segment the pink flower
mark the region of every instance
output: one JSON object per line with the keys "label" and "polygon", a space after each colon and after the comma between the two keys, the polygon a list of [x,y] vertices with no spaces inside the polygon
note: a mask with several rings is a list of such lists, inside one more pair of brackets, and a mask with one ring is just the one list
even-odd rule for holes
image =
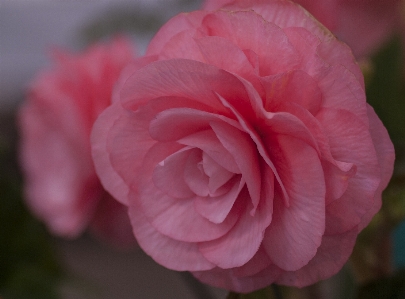
{"label": "pink flower", "polygon": [[[295,0],[293,1],[301,5],[337,36],[337,38],[345,42],[352,48],[354,55],[358,58],[369,56],[379,49],[383,43],[387,42],[398,28],[404,26],[400,24],[401,0],[301,0]],[[228,0],[206,0],[203,8],[211,10],[218,9],[225,5],[239,2],[252,3],[261,3],[270,2],[273,0],[244,0],[240,1]]]}
{"label": "pink flower", "polygon": [[231,11],[199,11],[179,15],[164,25],[151,42],[145,57],[126,69],[114,94],[115,101],[96,121],[92,134],[93,157],[102,183],[121,203],[128,205],[134,233],[141,247],[157,262],[171,269],[192,271],[197,278],[206,283],[240,292],[248,292],[275,283],[302,287],[331,276],[341,268],[350,255],[359,231],[366,226],[381,205],[381,193],[389,181],[392,172],[394,156],[393,146],[385,129],[371,107],[366,104],[362,74],[349,48],[342,43],[297,5],[287,1],[273,1],[244,8],[233,7]]}
{"label": "pink flower", "polygon": [[72,54],[62,51],[56,51],[54,57],[54,66],[49,70],[42,71],[30,85],[27,99],[19,111],[19,123],[21,131],[21,163],[25,176],[25,191],[27,203],[36,216],[45,222],[48,227],[54,234],[69,237],[77,237],[89,225],[96,234],[119,242],[123,245],[134,243],[126,207],[115,201],[102,187],[96,175],[91,157],[90,134],[93,123],[97,117],[111,102],[112,89],[121,71],[134,57],[130,43],[121,37],[108,44],[96,44],[80,54]]}

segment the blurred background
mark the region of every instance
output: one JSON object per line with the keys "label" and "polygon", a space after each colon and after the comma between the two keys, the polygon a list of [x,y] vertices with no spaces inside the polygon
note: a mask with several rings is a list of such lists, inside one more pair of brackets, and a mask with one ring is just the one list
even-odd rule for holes
{"label": "blurred background", "polygon": [[2,109],[11,108],[17,104],[23,97],[26,85],[38,70],[45,67],[49,62],[48,54],[53,45],[72,50],[79,50],[91,42],[117,32],[123,32],[129,34],[133,39],[139,52],[143,53],[149,40],[165,21],[182,11],[188,11],[196,9],[201,5],[201,0],[0,0],[0,104]]}
{"label": "blurred background", "polygon": [[0,298],[11,298],[43,299],[50,298],[72,299],[149,298],[225,298],[227,291],[204,287],[197,283],[189,274],[170,271],[158,265],[139,249],[120,251],[85,235],[76,240],[66,240],[50,236],[43,225],[33,218],[22,203],[21,192],[21,178],[16,161],[15,145],[18,141],[15,126],[15,111],[24,98],[27,85],[38,71],[50,65],[49,52],[55,46],[72,51],[79,51],[92,42],[109,36],[117,32],[124,33],[131,38],[140,54],[144,52],[148,42],[164,22],[181,11],[193,10],[200,6],[200,1],[196,0],[0,0],[0,151],[1,155],[0,190]]}

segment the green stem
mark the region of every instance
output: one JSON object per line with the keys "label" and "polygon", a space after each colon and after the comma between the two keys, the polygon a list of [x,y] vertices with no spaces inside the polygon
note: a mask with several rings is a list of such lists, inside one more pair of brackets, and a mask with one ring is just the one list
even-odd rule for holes
{"label": "green stem", "polygon": [[280,288],[277,284],[272,284],[272,288],[274,293],[275,298],[278,299],[283,299],[283,298]]}

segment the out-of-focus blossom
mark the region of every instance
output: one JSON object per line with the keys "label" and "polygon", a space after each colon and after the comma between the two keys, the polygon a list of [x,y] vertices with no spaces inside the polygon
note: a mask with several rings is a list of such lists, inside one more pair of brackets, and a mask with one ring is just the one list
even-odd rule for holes
{"label": "out-of-focus blossom", "polygon": [[[301,5],[306,9],[330,30],[341,40],[348,44],[357,58],[362,58],[370,55],[380,48],[383,43],[387,42],[398,28],[403,26],[401,20],[401,0],[292,0]],[[218,9],[225,5],[233,3],[233,0],[206,0],[203,6],[205,9],[212,10]],[[273,0],[246,0],[242,2],[248,3],[261,3],[270,2]]]}
{"label": "out-of-focus blossom", "polygon": [[109,43],[101,43],[93,45],[81,53],[72,54],[62,50],[54,50],[53,55],[54,64],[52,68],[41,71],[31,83],[28,90],[27,98],[19,110],[20,144],[20,159],[25,178],[25,190],[26,202],[36,216],[44,222],[52,233],[66,237],[75,237],[82,233],[88,226],[99,236],[124,246],[135,244],[127,214],[127,208],[116,201],[105,191],[96,175],[91,157],[90,134],[94,122],[99,114],[111,104],[112,89],[121,71],[134,58],[134,52],[129,41],[120,37]]}

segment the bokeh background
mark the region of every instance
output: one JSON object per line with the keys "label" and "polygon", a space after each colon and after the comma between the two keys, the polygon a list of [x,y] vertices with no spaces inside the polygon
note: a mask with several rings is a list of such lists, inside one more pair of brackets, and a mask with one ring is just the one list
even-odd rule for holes
{"label": "bokeh background", "polygon": [[170,271],[158,265],[139,249],[123,251],[118,250],[100,242],[87,235],[75,240],[66,240],[50,236],[42,224],[35,220],[26,209],[21,199],[21,177],[16,160],[15,146],[18,142],[18,134],[15,127],[15,111],[24,98],[27,86],[37,72],[50,65],[49,52],[55,46],[73,51],[79,51],[91,42],[105,38],[119,32],[124,33],[131,38],[138,53],[142,54],[152,36],[164,22],[181,11],[189,11],[200,7],[200,1],[196,0],[0,0],[0,168],[0,298],[21,298],[34,299],[59,298],[63,299],[158,298],[176,299],[181,298],[224,298],[227,291],[211,288],[207,288],[197,283],[189,274]]}

